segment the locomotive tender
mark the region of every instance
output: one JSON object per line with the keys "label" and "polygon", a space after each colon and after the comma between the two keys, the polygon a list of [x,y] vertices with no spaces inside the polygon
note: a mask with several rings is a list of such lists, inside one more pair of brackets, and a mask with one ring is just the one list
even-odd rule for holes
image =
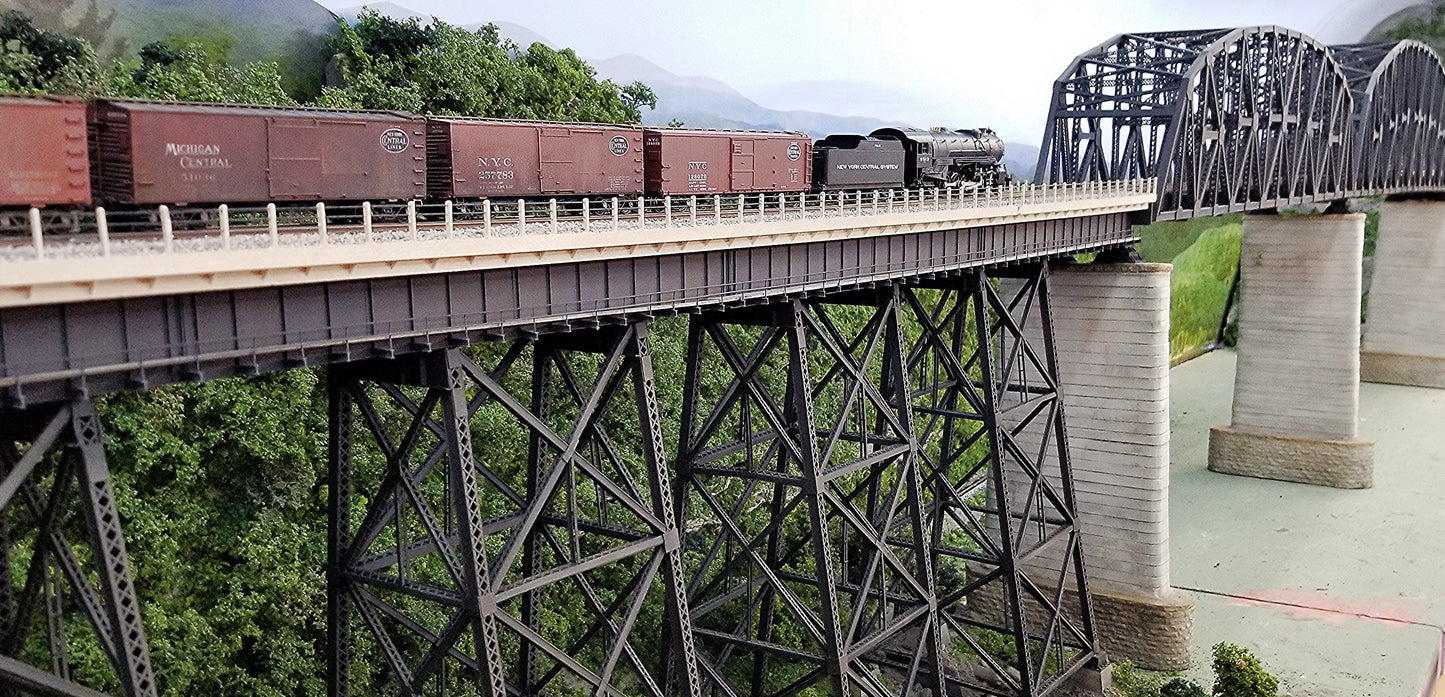
{"label": "locomotive tender", "polygon": [[522,199],[533,197],[610,197],[774,193],[939,186],[978,186],[1006,184],[1002,141],[989,129],[952,131],[884,128],[867,135],[833,135],[814,143],[802,132],[694,129],[413,115],[408,113],[118,100],[0,96],[0,120],[12,137],[0,143],[0,209],[104,206],[203,205],[273,202]]}

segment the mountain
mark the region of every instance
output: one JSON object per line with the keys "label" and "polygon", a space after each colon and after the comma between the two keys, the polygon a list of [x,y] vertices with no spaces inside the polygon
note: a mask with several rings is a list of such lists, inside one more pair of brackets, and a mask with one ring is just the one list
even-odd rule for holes
{"label": "mountain", "polygon": [[710,128],[745,128],[801,131],[817,138],[831,133],[867,132],[893,123],[874,118],[854,116],[840,116],[816,111],[798,110],[785,111],[766,108],[726,84],[712,78],[679,76],[637,55],[626,54],[612,58],[590,62],[599,75],[620,84],[642,80],[658,95],[657,109],[644,113],[644,123],[651,125],[664,125],[676,119],[688,126]]}
{"label": "mountain", "polygon": [[0,9],[18,9],[30,15],[39,27],[80,36],[90,42],[104,61],[116,57],[132,59],[141,46],[154,41],[192,39],[227,48],[232,62],[275,61],[280,63],[288,91],[303,99],[319,91],[321,76],[326,60],[322,50],[324,38],[336,32],[337,19],[331,12],[312,0],[0,0]]}

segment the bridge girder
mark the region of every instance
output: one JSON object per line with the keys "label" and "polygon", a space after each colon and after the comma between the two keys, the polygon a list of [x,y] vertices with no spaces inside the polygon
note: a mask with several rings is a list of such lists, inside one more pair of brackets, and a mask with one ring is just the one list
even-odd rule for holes
{"label": "bridge girder", "polygon": [[1171,219],[1298,205],[1341,198],[1352,190],[1355,101],[1347,75],[1328,47],[1301,33],[1275,26],[1120,35],[1079,56],[1057,81],[1035,178],[1050,183],[1159,176],[1160,183],[1154,218]]}
{"label": "bridge girder", "polygon": [[1440,191],[1445,185],[1445,64],[1432,48],[1418,41],[1406,40],[1393,42],[1332,46],[1331,50],[1348,76],[1354,97],[1356,131],[1354,145],[1355,172],[1352,189],[1362,194],[1408,194]]}

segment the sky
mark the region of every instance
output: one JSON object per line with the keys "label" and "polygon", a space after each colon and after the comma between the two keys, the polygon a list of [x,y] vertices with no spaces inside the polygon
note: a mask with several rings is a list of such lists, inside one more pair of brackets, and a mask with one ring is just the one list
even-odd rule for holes
{"label": "sky", "polygon": [[[1119,33],[1274,24],[1301,31],[1326,43],[1353,43],[1383,18],[1419,0],[927,0],[730,0],[724,3],[671,0],[392,0],[395,4],[457,24],[500,21],[522,25],[592,61],[627,53],[637,54],[674,73],[719,79],[766,107],[874,117],[921,126],[992,126],[1011,142],[1040,142],[1053,82],[1077,55]],[[320,0],[332,10],[360,5],[364,0]]]}

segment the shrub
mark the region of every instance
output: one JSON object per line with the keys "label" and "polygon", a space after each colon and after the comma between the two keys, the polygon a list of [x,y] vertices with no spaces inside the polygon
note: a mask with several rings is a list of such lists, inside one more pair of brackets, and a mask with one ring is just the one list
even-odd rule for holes
{"label": "shrub", "polygon": [[1163,685],[1160,689],[1159,694],[1163,697],[1208,697],[1208,695],[1201,686],[1187,679],[1180,677],[1175,677]]}
{"label": "shrub", "polygon": [[1264,670],[1257,658],[1245,648],[1222,642],[1213,646],[1213,661],[1212,666],[1216,676],[1212,694],[1216,697],[1275,697],[1277,693],[1277,680]]}

